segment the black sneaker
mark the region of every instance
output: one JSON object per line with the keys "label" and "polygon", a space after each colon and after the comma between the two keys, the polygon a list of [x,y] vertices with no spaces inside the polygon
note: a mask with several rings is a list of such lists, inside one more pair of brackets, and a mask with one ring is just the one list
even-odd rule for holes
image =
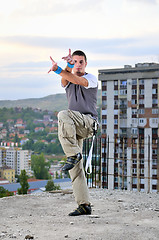
{"label": "black sneaker", "polygon": [[62,168],[62,171],[67,171],[72,169],[82,158],[82,157],[81,153],[79,153],[74,156],[68,157],[65,164]]}
{"label": "black sneaker", "polygon": [[91,213],[91,206],[90,205],[80,204],[82,205],[78,205],[80,206],[74,211],[69,214],[69,216],[75,216],[86,215],[90,215]]}

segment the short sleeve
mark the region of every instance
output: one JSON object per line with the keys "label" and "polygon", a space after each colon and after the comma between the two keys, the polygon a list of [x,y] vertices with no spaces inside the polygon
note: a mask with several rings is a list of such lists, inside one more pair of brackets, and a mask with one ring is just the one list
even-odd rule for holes
{"label": "short sleeve", "polygon": [[88,83],[88,87],[84,87],[87,88],[96,88],[98,85],[98,81],[95,75],[90,74],[88,73],[87,75],[87,73],[81,77],[83,77],[83,78],[87,79]]}

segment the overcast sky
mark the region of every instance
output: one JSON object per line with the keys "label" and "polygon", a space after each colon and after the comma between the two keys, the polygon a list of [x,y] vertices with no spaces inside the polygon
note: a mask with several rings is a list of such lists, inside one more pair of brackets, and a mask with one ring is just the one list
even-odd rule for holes
{"label": "overcast sky", "polygon": [[7,100],[44,97],[53,94],[65,92],[60,83],[60,77],[53,73],[48,74],[47,72],[52,65],[49,59],[50,54],[61,67],[65,67],[65,63],[61,58],[67,55],[70,47],[72,51],[79,49],[85,51],[88,59],[87,72],[94,73],[98,78],[98,70],[108,68],[119,68],[129,64],[133,66],[139,62],[159,62],[159,0],[66,0],[0,0],[0,100]]}

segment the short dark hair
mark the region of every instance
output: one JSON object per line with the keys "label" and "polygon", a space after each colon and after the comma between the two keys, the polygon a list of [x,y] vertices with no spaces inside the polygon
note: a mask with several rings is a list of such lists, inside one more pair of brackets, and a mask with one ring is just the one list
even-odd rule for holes
{"label": "short dark hair", "polygon": [[84,52],[80,50],[77,50],[73,52],[72,56],[76,56],[74,55],[80,56],[84,56],[86,62],[87,62],[87,58],[85,53]]}

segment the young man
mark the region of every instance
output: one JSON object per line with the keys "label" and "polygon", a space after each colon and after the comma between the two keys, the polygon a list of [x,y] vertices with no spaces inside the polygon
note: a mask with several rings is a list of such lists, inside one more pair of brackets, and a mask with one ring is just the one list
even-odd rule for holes
{"label": "young man", "polygon": [[94,75],[84,72],[87,65],[87,59],[85,53],[80,50],[75,51],[71,56],[71,51],[69,48],[69,55],[62,58],[67,61],[67,65],[65,70],[61,69],[54,60],[50,57],[52,62],[52,66],[49,72],[53,71],[58,74],[62,77],[61,82],[63,87],[65,87],[67,97],[68,101],[68,110],[61,111],[58,115],[58,134],[60,142],[65,153],[67,157],[67,161],[62,170],[65,171],[69,171],[73,186],[73,191],[78,207],[77,209],[69,214],[70,216],[74,216],[86,214],[91,214],[91,209],[88,190],[84,171],[83,166],[82,152],[83,144],[83,139],[91,137],[93,134],[93,130],[94,122],[97,121],[97,112],[96,108],[97,98],[98,83],[97,79]]}

